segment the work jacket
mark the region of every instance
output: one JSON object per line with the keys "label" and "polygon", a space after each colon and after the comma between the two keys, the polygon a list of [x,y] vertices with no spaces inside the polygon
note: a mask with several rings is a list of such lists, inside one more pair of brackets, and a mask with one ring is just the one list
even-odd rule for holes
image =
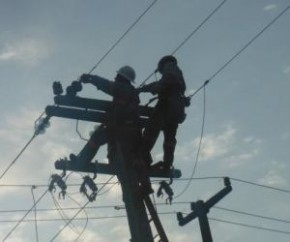
{"label": "work jacket", "polygon": [[138,113],[138,106],[140,102],[139,98],[138,93],[135,88],[131,83],[121,80],[116,79],[116,81],[111,81],[104,78],[98,76],[94,76],[93,78],[95,82],[94,85],[105,93],[113,97],[112,104],[111,108],[107,112],[107,125],[126,125],[137,124],[139,116]]}
{"label": "work jacket", "polygon": [[185,111],[184,94],[186,89],[186,85],[183,76],[182,71],[175,65],[172,64],[167,66],[164,71],[160,80],[147,85],[143,86],[141,90],[143,92],[150,92],[158,95],[158,102],[155,108],[155,115],[162,116],[164,117],[165,121],[175,123],[180,123],[184,121],[185,117]]}

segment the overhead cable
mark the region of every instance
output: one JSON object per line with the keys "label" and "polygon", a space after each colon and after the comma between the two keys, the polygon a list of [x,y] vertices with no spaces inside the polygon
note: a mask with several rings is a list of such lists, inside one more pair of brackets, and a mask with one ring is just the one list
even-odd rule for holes
{"label": "overhead cable", "polygon": [[[35,225],[35,229],[36,241],[38,242],[39,240],[38,230],[37,217],[37,209],[35,204],[34,209]],[[37,203],[35,202],[35,198],[33,190],[36,189],[36,186],[32,186],[31,189],[32,196],[33,200],[33,204]]]}
{"label": "overhead cable", "polygon": [[[174,50],[175,51],[172,51],[171,55],[175,54],[184,44],[198,32],[198,30],[202,28],[212,17],[226,2],[228,0],[223,0],[206,18],[186,37]],[[154,71],[146,78],[145,79],[140,85],[141,88],[144,84],[145,86],[146,81],[152,77],[154,75],[155,71]]]}
{"label": "overhead cable", "polygon": [[214,221],[225,223],[233,225],[236,225],[244,227],[251,228],[255,229],[262,230],[270,232],[274,232],[277,233],[290,235],[290,231],[278,230],[279,229],[268,228],[260,226],[246,224],[244,223],[236,222],[220,219],[215,218],[211,217],[210,217],[207,219]]}
{"label": "overhead cable", "polygon": [[[46,127],[46,125],[48,121],[49,117],[42,119],[43,114],[44,116],[44,111],[35,121],[35,131],[33,135],[29,140],[18,154],[14,159],[8,166],[1,175],[0,177],[0,181],[2,179],[11,168],[16,162],[23,153],[31,143],[37,135],[41,134],[42,132]],[[39,120],[39,124],[38,122]]]}
{"label": "overhead cable", "polygon": [[100,59],[93,67],[88,73],[89,74],[91,74],[98,66],[107,56],[119,43],[134,27],[142,18],[156,3],[159,0],[154,0],[146,9],[133,23],[122,35],[113,45]]}
{"label": "overhead cable", "polygon": [[194,165],[192,172],[188,181],[186,185],[182,191],[177,195],[173,198],[175,199],[179,197],[185,193],[189,187],[191,183],[192,179],[194,176],[197,166],[199,160],[200,150],[201,152],[201,147],[204,131],[205,122],[206,106],[206,94],[205,90],[207,90],[204,88],[203,108],[203,112],[202,125],[200,137],[198,148]]}
{"label": "overhead cable", "polygon": [[[214,221],[229,224],[239,226],[250,228],[260,230],[271,232],[279,233],[281,234],[290,235],[290,231],[281,230],[277,229],[270,228],[259,226],[243,223],[237,222],[221,219],[216,218],[212,217],[207,218],[212,221]],[[113,215],[111,216],[101,216],[89,217],[90,220],[97,220],[110,219],[125,218],[128,216],[126,215]],[[54,219],[48,218],[50,219],[40,219],[37,221],[42,222],[52,222],[61,221],[61,219]],[[160,212],[157,214],[162,216],[165,215],[176,215],[176,212]],[[74,220],[79,220],[77,221],[85,220],[88,218],[82,217],[79,218],[74,218]],[[27,219],[23,222],[34,222],[34,220],[32,219]],[[13,220],[8,220],[6,221],[0,221],[1,222],[16,222]]]}
{"label": "overhead cable", "polygon": [[[259,37],[271,26],[279,19],[290,9],[290,5],[289,5],[280,13],[273,19],[261,30],[252,38],[239,50],[224,64],[208,79],[207,80],[198,90],[198,91],[200,90],[214,78],[221,72],[235,59],[244,51]],[[197,92],[196,92],[193,94],[189,95],[190,98],[194,96]]]}
{"label": "overhead cable", "polygon": [[[59,231],[54,235],[50,241],[50,242],[55,240],[62,232],[78,215],[90,202],[89,199],[78,211]],[[98,194],[106,185],[105,183],[98,191]],[[114,178],[114,175],[110,177],[107,181],[108,182]]]}
{"label": "overhead cable", "polygon": [[2,242],[6,241],[9,237],[17,228],[24,220],[26,217],[35,207],[47,193],[48,192],[48,188],[39,198],[34,204],[25,214],[16,224],[8,233],[4,238],[2,241]]}

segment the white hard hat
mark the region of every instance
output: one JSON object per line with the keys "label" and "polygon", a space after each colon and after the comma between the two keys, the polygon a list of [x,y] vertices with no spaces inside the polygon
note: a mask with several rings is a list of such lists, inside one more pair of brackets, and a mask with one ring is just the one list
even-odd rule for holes
{"label": "white hard hat", "polygon": [[121,75],[122,76],[131,82],[134,82],[136,76],[135,72],[133,68],[129,66],[124,66],[120,68],[117,72],[117,74]]}

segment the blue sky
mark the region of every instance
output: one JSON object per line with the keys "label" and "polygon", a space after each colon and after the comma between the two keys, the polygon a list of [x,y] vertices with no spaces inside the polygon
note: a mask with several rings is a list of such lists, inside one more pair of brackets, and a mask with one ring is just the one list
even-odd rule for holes
{"label": "blue sky", "polygon": [[[58,80],[66,87],[82,74],[89,71],[153,1],[113,0],[109,1],[87,0],[38,1],[2,0],[0,4],[0,71],[1,75],[0,104],[0,148],[1,154],[0,171],[4,171],[32,135],[34,122],[47,105],[53,104],[52,82]],[[268,186],[289,190],[289,159],[288,148],[290,143],[289,114],[290,94],[290,35],[289,30],[290,14],[289,10],[210,82],[206,88],[206,114],[203,140],[195,177],[214,177],[227,176]],[[185,77],[189,94],[198,88],[273,19],[289,5],[289,0],[233,0],[226,2],[210,20],[175,53]],[[103,61],[97,67],[93,73],[112,79],[119,67],[126,64],[134,67],[137,74],[137,86],[155,69],[159,58],[174,51],[179,45],[222,1],[159,0]],[[44,135],[37,137],[11,169],[0,181],[0,239],[4,238],[15,223],[3,223],[8,219],[19,220],[24,213],[9,213],[2,210],[30,209],[33,203],[30,186],[24,187],[6,185],[38,185],[34,192],[37,200],[47,188],[39,185],[48,184],[50,175],[57,172],[54,168],[54,161],[71,153],[77,153],[84,144],[75,131],[75,121],[52,117],[51,125]],[[289,193],[264,188],[232,180],[233,192],[219,203],[220,207],[282,219],[290,221]],[[183,172],[183,178],[188,178],[193,169],[201,133],[203,110],[203,91],[193,97],[191,106],[187,110],[187,119],[179,128],[175,164]],[[289,235],[254,229],[210,220],[214,241],[265,241],[289,241]],[[126,218],[97,220],[90,219],[87,229],[78,241],[128,241],[130,237]],[[193,180],[187,191],[170,206],[158,205],[158,212],[190,212],[190,201],[205,200],[224,187],[222,179]],[[201,241],[198,222],[194,221],[180,228],[174,214],[160,216],[170,241]],[[290,232],[288,224],[228,212],[217,208],[211,210],[209,217]],[[23,222],[6,241],[35,241],[34,222]],[[122,205],[120,187],[116,185],[89,206]],[[49,241],[63,225],[63,221],[43,221],[38,223],[40,241]],[[76,221],[73,228],[66,228],[54,241],[74,241],[86,222]],[[87,209],[89,217],[124,215],[126,211],[109,208]],[[79,95],[83,97],[111,99],[87,84]],[[55,209],[51,195],[47,194],[38,204],[36,208]],[[88,137],[95,124],[81,121],[79,127],[84,137]],[[84,204],[87,200],[77,192],[79,188],[72,186],[68,191],[79,204]],[[61,218],[57,212],[38,211],[38,219]],[[162,136],[152,152],[156,161],[162,156]],[[175,181],[172,187],[176,195],[186,186],[186,181]],[[62,207],[80,207],[75,202],[68,198],[59,202]],[[72,184],[81,184],[81,176],[75,173],[67,181]],[[106,156],[105,146],[95,158],[102,162]],[[100,174],[96,182],[105,182],[109,177]],[[150,95],[142,95],[143,104],[149,99]],[[76,211],[68,210],[67,215],[72,216]],[[161,204],[165,200],[157,198],[157,202]],[[34,213],[27,217],[33,219]],[[148,82],[155,81],[154,76]],[[83,212],[79,217],[86,217]]]}

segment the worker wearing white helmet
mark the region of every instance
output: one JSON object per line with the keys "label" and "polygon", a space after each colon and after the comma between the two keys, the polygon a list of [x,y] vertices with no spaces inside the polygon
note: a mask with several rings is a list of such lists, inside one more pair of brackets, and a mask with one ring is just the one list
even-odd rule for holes
{"label": "worker wearing white helmet", "polygon": [[93,158],[96,154],[101,145],[106,144],[113,134],[117,126],[135,123],[137,123],[138,118],[137,109],[139,102],[139,97],[137,92],[132,84],[134,82],[136,75],[134,69],[131,67],[126,65],[117,70],[116,73],[117,73],[113,82],[107,79],[97,75],[83,74],[80,79],[80,82],[85,83],[91,84],[95,86],[100,90],[113,97],[113,104],[111,109],[107,111],[107,119],[104,125],[100,126],[97,130],[95,130],[90,139],[79,154],[78,156],[71,155],[72,158],[76,158],[78,162],[86,164],[90,163]]}
{"label": "worker wearing white helmet", "polygon": [[[129,149],[127,153],[132,155],[131,160],[143,160],[141,159],[135,158],[139,156],[137,147],[141,142],[141,130],[139,126],[138,106],[140,102],[138,93],[136,89],[132,84],[136,77],[135,70],[131,66],[126,65],[119,68],[113,82],[97,75],[83,74],[80,79],[80,83],[89,83],[95,86],[100,90],[113,97],[112,106],[107,112],[106,122],[95,130],[87,143],[83,148],[78,155],[71,154],[70,157],[71,162],[76,162],[80,165],[89,165],[101,146],[108,143],[108,154],[109,162],[113,161],[111,155],[115,152],[111,152],[116,148],[116,140],[122,144],[123,149]],[[141,177],[147,194],[152,192],[152,191],[148,176]]]}

